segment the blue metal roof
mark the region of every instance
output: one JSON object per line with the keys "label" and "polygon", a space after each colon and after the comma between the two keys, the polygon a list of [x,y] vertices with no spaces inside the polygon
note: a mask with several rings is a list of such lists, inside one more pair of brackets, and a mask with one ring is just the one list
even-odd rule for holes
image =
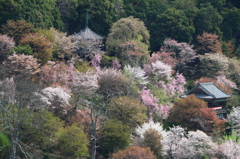
{"label": "blue metal roof", "polygon": [[[209,83],[198,83],[193,89],[186,93],[180,96],[182,98],[184,98],[189,95],[194,93],[196,97],[203,99],[213,99],[228,98],[232,97],[232,96],[226,93],[219,88],[212,82],[207,82]],[[196,94],[193,92],[198,88],[199,88],[205,93],[207,94],[197,94],[196,92]]]}

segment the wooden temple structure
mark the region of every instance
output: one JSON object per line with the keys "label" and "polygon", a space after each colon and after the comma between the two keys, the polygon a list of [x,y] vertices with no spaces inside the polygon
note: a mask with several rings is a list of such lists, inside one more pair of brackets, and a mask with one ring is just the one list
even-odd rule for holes
{"label": "wooden temple structure", "polygon": [[217,115],[219,119],[227,118],[227,101],[233,96],[231,95],[226,93],[215,85],[213,82],[209,82],[207,83],[199,83],[192,89],[186,93],[180,96],[180,98],[184,98],[191,94],[194,94],[197,98],[202,99],[208,103],[208,107],[215,110]]}

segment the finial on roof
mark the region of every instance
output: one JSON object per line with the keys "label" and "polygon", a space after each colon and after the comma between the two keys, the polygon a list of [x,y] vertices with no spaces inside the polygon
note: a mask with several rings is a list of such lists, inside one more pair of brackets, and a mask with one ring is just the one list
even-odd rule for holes
{"label": "finial on roof", "polygon": [[86,10],[86,19],[85,28],[88,28],[88,10]]}

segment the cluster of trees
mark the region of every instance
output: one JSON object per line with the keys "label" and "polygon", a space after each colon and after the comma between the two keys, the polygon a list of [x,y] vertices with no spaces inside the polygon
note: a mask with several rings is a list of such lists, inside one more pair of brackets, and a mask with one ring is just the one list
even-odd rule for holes
{"label": "cluster of trees", "polygon": [[[23,19],[32,24],[36,27],[40,27],[46,29],[53,27],[62,31],[72,34],[84,28],[85,24],[85,20],[86,10],[88,10],[91,22],[88,26],[102,35],[106,37],[109,33],[109,30],[114,23],[122,18],[132,16],[139,19],[144,22],[150,33],[151,51],[158,51],[163,41],[169,37],[181,42],[190,42],[196,44],[197,36],[201,34],[205,31],[219,36],[219,38],[223,43],[223,52],[227,54],[232,54],[232,50],[239,49],[240,10],[240,6],[238,0],[210,0],[206,1],[200,0],[131,0],[132,1],[126,0],[89,0],[85,1],[73,0],[54,0],[39,2],[28,0],[19,1],[15,0],[8,1],[6,0],[0,0],[0,14],[2,15],[0,18],[0,25],[5,24],[9,19],[17,21]],[[234,55],[239,56],[239,50]]]}
{"label": "cluster of trees", "polygon": [[[199,158],[208,157],[237,158],[239,154],[238,134],[240,121],[239,114],[240,61],[235,47],[238,41],[224,42],[223,24],[216,25],[225,13],[238,9],[232,6],[239,7],[236,1],[211,1],[207,3],[200,1],[187,0],[181,1],[129,1],[113,0],[79,2],[74,0],[52,0],[48,6],[43,2],[21,1],[9,1],[0,0],[1,7],[5,6],[8,10],[2,9],[0,11],[4,16],[0,18],[0,22],[5,23],[1,26],[0,43],[0,131],[4,134],[0,134],[1,158],[8,158],[120,158],[140,158],[146,156],[153,159],[160,158]],[[183,94],[188,89],[192,88],[198,82],[213,82],[220,88],[226,92],[235,95],[228,105],[229,111],[229,121],[218,119],[216,113],[207,107],[207,103],[191,95],[184,99],[179,99],[179,95]],[[102,33],[109,27],[104,50],[101,41],[95,41],[79,37],[75,34],[71,36],[59,30],[74,28],[73,22],[81,20],[85,12],[84,8],[92,8],[94,18],[99,22],[97,26]],[[208,132],[194,119],[201,118],[209,124]],[[224,131],[231,129],[236,141],[224,140],[224,134],[231,135],[229,131]],[[13,11],[13,20],[6,20],[9,10]],[[149,51],[155,43],[160,46],[154,53]],[[28,13],[16,14],[31,6]],[[87,56],[77,51],[83,49],[89,52]],[[16,20],[15,14],[25,20]],[[101,13],[94,9],[97,5]],[[134,15],[126,18],[121,18],[127,15]],[[44,7],[44,12],[37,11]],[[192,39],[195,45],[189,44]],[[170,26],[178,26],[172,30]],[[208,25],[215,20],[214,25]],[[105,13],[106,8],[111,8]],[[40,16],[40,22],[36,21]]]}

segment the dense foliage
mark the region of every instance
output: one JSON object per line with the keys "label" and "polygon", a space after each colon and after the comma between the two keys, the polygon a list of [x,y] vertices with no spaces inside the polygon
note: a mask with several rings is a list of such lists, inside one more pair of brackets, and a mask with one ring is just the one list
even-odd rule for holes
{"label": "dense foliage", "polygon": [[[62,159],[83,158],[116,158],[136,159],[149,158],[153,159],[172,158],[239,158],[240,94],[240,38],[240,3],[235,0],[99,0],[50,0],[46,1],[28,0],[0,0],[0,140],[0,158],[57,158]],[[218,118],[217,108],[194,95],[190,95],[185,98],[178,98],[199,83],[212,82],[223,91],[232,96],[223,108],[227,110],[227,118]],[[91,30],[101,35],[97,36]]]}

